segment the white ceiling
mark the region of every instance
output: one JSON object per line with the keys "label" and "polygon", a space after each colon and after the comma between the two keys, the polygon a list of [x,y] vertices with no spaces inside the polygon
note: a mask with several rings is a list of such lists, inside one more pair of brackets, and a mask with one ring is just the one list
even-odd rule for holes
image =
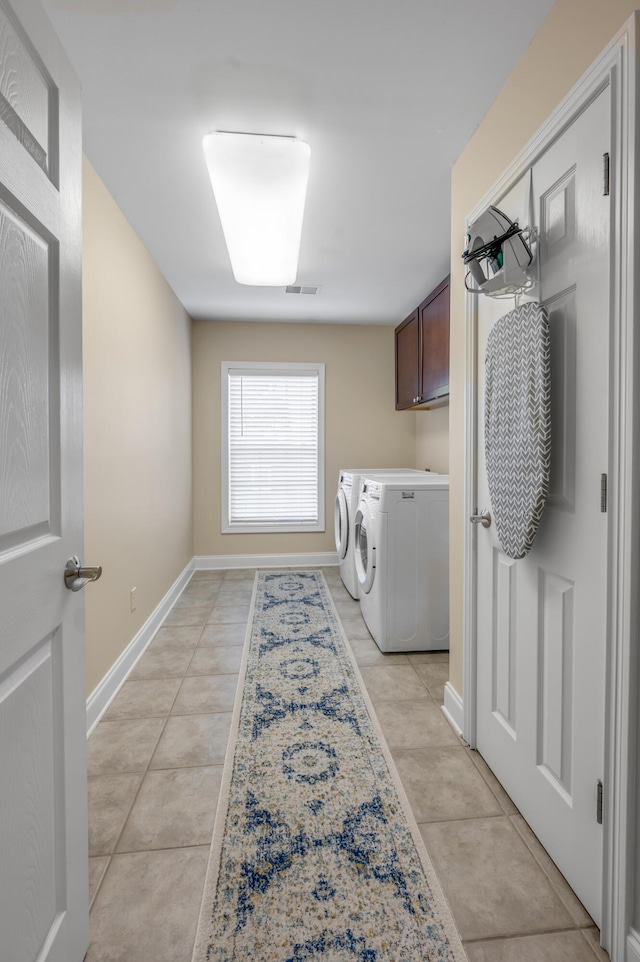
{"label": "white ceiling", "polygon": [[[193,318],[318,321],[340,323],[398,323],[448,272],[451,167],[551,7],[551,0],[234,0],[42,0],[83,83],[85,152]],[[286,295],[282,288],[243,287],[234,282],[200,145],[204,134],[215,129],[295,135],[311,145],[311,167],[297,284],[322,286],[319,295]]]}

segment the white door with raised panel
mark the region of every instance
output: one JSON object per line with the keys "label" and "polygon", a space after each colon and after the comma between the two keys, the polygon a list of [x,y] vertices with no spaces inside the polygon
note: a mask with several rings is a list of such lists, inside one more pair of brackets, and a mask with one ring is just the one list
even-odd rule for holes
{"label": "white door with raised panel", "polygon": [[[601,510],[601,481],[609,471],[610,201],[603,187],[603,157],[610,145],[610,92],[607,87],[533,166],[531,180],[536,224],[539,229],[540,285],[530,296],[547,306],[551,331],[552,444],[550,494],[532,550],[523,560],[512,560],[501,550],[494,525],[477,530],[477,747],[594,918],[600,922],[602,897],[602,827],[597,820],[598,783],[604,771],[604,708],[606,664],[608,515]],[[483,423],[484,354],[490,328],[514,303],[478,297],[478,509],[492,510],[485,473]],[[507,211],[521,212],[529,186],[528,175],[497,206]]]}
{"label": "white door with raised panel", "polygon": [[81,242],[81,131],[79,86],[49,22],[36,0],[0,0],[0,957],[8,962],[81,962],[88,946],[88,882],[85,754],[86,730],[83,593],[66,590],[63,577],[66,561],[82,551]]}

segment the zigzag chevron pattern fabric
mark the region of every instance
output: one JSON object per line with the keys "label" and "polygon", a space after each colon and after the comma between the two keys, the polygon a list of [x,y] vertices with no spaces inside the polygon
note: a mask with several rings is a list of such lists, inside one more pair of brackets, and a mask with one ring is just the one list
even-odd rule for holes
{"label": "zigzag chevron pattern fabric", "polygon": [[485,446],[486,468],[493,517],[501,547],[508,556],[515,559],[523,558],[531,550],[548,494],[549,481],[551,429],[550,418],[550,333],[547,312],[540,304],[532,302],[521,305],[497,321],[489,335],[485,357]]}

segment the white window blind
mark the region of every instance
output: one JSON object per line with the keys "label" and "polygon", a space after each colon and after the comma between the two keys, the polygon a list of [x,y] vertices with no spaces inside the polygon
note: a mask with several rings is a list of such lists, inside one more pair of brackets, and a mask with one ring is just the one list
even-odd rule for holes
{"label": "white window blind", "polygon": [[224,487],[223,528],[227,530],[318,530],[324,528],[321,481],[324,471],[322,464],[322,447],[323,365],[226,365],[223,387],[226,380],[226,463],[227,483]]}

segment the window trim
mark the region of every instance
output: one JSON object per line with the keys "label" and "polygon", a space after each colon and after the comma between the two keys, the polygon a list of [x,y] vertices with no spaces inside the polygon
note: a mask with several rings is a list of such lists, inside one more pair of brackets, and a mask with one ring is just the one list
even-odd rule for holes
{"label": "window trim", "polygon": [[[221,365],[221,533],[226,534],[282,533],[291,532],[325,532],[325,363],[287,362],[273,362],[223,361]],[[301,372],[316,375],[318,381],[318,522],[310,525],[271,523],[259,524],[231,524],[229,517],[229,375],[232,371],[242,371],[248,374],[268,372],[273,375],[285,376]]]}

